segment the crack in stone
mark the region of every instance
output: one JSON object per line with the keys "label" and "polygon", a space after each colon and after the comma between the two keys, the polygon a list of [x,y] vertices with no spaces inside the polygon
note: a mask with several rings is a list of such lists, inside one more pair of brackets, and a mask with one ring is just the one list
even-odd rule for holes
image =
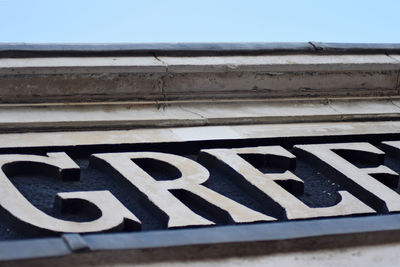
{"label": "crack in stone", "polygon": [[393,99],[390,99],[390,103],[391,103],[398,108],[400,108],[400,106],[394,102],[393,103]]}
{"label": "crack in stone", "polygon": [[195,115],[199,116],[199,117],[207,122],[208,120],[207,118],[200,114],[185,108],[179,105],[178,107],[184,111],[188,112]]}
{"label": "crack in stone", "polygon": [[161,103],[157,103],[157,109],[161,109],[161,107],[164,111],[166,107],[166,101],[165,84],[164,78],[168,75],[169,71],[168,64],[157,57],[157,55],[153,54],[153,57],[158,61],[163,64],[166,68],[166,72],[158,79],[158,83],[157,84],[159,90],[161,91],[162,97],[163,98]]}
{"label": "crack in stone", "polygon": [[326,104],[327,103],[328,106],[334,111],[339,114],[343,114],[331,105],[331,101],[328,97]]}
{"label": "crack in stone", "polygon": [[397,73],[396,87],[395,90],[397,90],[397,93],[400,94],[400,68]]}
{"label": "crack in stone", "polygon": [[[395,90],[397,90],[397,93],[400,94],[400,69],[397,70],[397,75],[395,87]],[[400,64],[400,61],[397,59],[393,57],[389,54],[386,54],[387,56]]]}

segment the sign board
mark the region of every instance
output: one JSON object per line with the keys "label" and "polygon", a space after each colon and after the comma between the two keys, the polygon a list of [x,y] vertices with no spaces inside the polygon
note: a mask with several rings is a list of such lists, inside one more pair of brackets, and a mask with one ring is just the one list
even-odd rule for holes
{"label": "sign board", "polygon": [[400,229],[400,199],[398,183],[400,168],[400,134],[366,134],[365,135],[308,137],[264,138],[170,142],[84,144],[65,146],[9,146],[0,149],[0,202],[2,215],[0,219],[0,256],[1,260],[69,254],[73,251],[140,248],[283,239],[395,229]]}

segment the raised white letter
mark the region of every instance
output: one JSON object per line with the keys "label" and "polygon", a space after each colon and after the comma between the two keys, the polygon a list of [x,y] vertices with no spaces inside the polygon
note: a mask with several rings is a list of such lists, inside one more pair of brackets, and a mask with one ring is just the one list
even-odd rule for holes
{"label": "raised white letter", "polygon": [[382,174],[398,176],[399,175],[387,167],[382,165],[375,168],[360,168],[354,165],[337,153],[341,151],[344,152],[352,153],[357,157],[364,157],[370,161],[375,158],[375,162],[380,158],[383,162],[384,152],[369,143],[334,143],[332,144],[295,145],[295,148],[302,152],[316,163],[323,163],[324,170],[329,171],[334,171],[332,178],[337,180],[340,184],[347,185],[349,191],[356,195],[357,197],[377,210],[386,209],[390,212],[393,211],[400,211],[400,195],[396,192],[377,180],[372,175]]}
{"label": "raised white letter", "polygon": [[28,155],[16,154],[8,154],[0,155],[0,205],[12,215],[22,222],[39,228],[45,230],[57,232],[72,232],[81,233],[96,232],[110,230],[123,226],[124,222],[129,222],[133,227],[140,228],[140,221],[128,210],[108,191],[68,192],[57,194],[58,200],[67,205],[69,200],[75,199],[87,201],[95,205],[101,212],[101,216],[93,221],[87,222],[75,222],[58,219],[48,215],[31,204],[14,186],[3,171],[11,170],[15,163],[23,163],[36,166],[40,164],[52,170],[54,174],[58,173],[63,179],[70,179],[75,177],[79,178],[79,167],[66,153],[48,153],[47,156]]}
{"label": "raised white letter", "polygon": [[[202,185],[209,177],[209,172],[202,166],[196,162],[187,158],[171,154],[152,152],[135,152],[131,153],[115,153],[93,154],[91,160],[99,166],[109,165],[116,170],[140,191],[148,197],[150,201],[169,216],[168,227],[179,227],[201,225],[212,225],[214,223],[198,215],[192,211],[174,196],[169,190],[176,190],[182,189],[196,195],[210,204],[227,212],[233,220],[238,223],[245,223],[259,221],[270,221],[276,219],[250,209]],[[151,159],[167,163],[177,168],[181,174],[180,179],[157,181],[136,164],[131,159]]]}
{"label": "raised white letter", "polygon": [[254,147],[231,149],[209,149],[201,150],[202,156],[212,155],[215,159],[228,165],[233,170],[249,183],[263,192],[279,205],[284,208],[288,219],[301,219],[317,217],[336,216],[355,214],[359,214],[374,213],[374,211],[349,193],[345,191],[338,191],[342,198],[338,204],[332,207],[310,208],[297,198],[279,185],[276,181],[293,181],[302,184],[302,180],[289,171],[282,173],[271,173],[265,174],[261,172],[239,155],[263,155],[268,156],[272,155],[280,157],[281,160],[294,159],[296,157],[280,146],[261,146],[259,147]]}

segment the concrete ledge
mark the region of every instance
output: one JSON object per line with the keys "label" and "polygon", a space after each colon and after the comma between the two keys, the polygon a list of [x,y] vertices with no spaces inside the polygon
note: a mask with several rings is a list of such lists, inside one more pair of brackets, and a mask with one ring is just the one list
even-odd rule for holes
{"label": "concrete ledge", "polygon": [[177,100],[271,98],[304,97],[315,98],[319,97],[368,96],[398,96],[400,65],[399,55],[355,55],[295,55],[186,57],[89,57],[13,59],[9,58],[0,59],[0,103],[20,103],[102,101],[166,101]]}
{"label": "concrete ledge", "polygon": [[303,122],[327,122],[393,120],[400,120],[400,98],[383,98],[381,99],[337,99],[305,100],[265,101],[257,100],[237,101],[176,102],[160,104],[155,102],[141,103],[56,104],[28,105],[0,105],[0,132],[58,131],[63,130],[100,130],[169,127],[191,127],[196,126],[269,124]]}
{"label": "concrete ledge", "polygon": [[71,57],[64,57],[62,58],[27,58],[23,59],[19,58],[4,58],[0,59],[0,75],[17,75],[28,74],[32,75],[47,74],[77,74],[84,73],[88,74],[92,73],[147,73],[152,72],[157,73],[162,72],[166,72],[166,66],[154,57],[93,57],[89,58]]}
{"label": "concrete ledge", "polygon": [[27,58],[23,59],[19,58],[0,58],[0,75],[38,74],[103,73],[134,73],[167,72],[171,73],[212,72],[275,72],[326,71],[374,71],[379,70],[384,71],[399,70],[400,66],[400,55],[386,55],[377,54],[373,55],[286,55],[252,56],[230,56],[208,57],[117,57],[92,57],[88,58],[82,57],[38,58]]}
{"label": "concrete ledge", "polygon": [[239,71],[248,72],[277,72],[326,71],[375,71],[379,68],[381,71],[394,70],[398,70],[400,66],[400,61],[395,57],[391,57],[384,55],[377,54],[375,55],[285,55],[241,56],[207,57],[157,57],[168,66],[168,71],[172,73],[201,72],[235,72]]}

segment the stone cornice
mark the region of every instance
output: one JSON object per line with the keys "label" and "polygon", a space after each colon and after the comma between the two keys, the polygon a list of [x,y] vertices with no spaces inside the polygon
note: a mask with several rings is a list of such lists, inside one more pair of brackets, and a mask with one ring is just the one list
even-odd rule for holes
{"label": "stone cornice", "polygon": [[319,98],[397,96],[399,87],[400,56],[396,54],[371,54],[367,55],[351,54],[330,55],[284,54],[280,55],[234,56],[198,56],[194,57],[178,56],[84,57],[0,58],[0,103],[82,102],[113,101],[154,101],[244,99]]}

